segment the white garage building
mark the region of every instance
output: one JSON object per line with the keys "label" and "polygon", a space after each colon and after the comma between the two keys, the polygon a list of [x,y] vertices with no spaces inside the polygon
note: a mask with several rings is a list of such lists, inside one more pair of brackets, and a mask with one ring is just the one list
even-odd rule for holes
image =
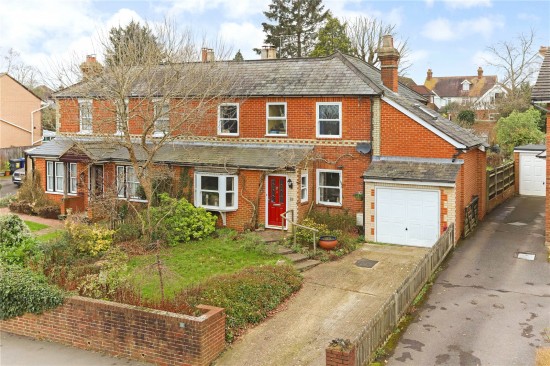
{"label": "white garage building", "polygon": [[518,162],[519,172],[515,172],[519,175],[519,195],[538,196],[546,196],[546,145],[529,144],[529,145],[518,146],[514,149],[514,153]]}

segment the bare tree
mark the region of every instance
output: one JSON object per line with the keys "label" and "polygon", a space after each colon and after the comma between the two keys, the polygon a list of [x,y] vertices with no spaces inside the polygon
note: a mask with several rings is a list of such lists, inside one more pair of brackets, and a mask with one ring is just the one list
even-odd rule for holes
{"label": "bare tree", "polygon": [[491,57],[485,60],[488,64],[496,68],[498,73],[501,77],[501,83],[505,88],[510,96],[516,96],[521,93],[521,89],[522,85],[528,83],[537,70],[534,66],[537,56],[537,50],[534,44],[536,37],[535,31],[532,28],[527,34],[521,33],[515,39],[511,40],[502,41],[487,47]]}
{"label": "bare tree", "polygon": [[0,70],[7,73],[22,84],[31,89],[37,87],[42,77],[40,71],[34,67],[26,64],[22,61],[20,53],[13,48],[10,48],[5,55],[2,56],[2,60]]}
{"label": "bare tree", "polygon": [[[144,200],[145,208],[141,215],[137,215],[141,223],[143,237],[148,244],[153,243],[153,235],[160,222],[153,222],[152,211],[155,192],[155,182],[163,178],[172,178],[172,171],[158,162],[159,151],[169,149],[176,140],[192,136],[197,127],[204,121],[217,113],[217,106],[231,91],[235,79],[225,62],[200,62],[201,48],[190,30],[180,30],[172,23],[167,21],[158,25],[145,24],[154,34],[156,42],[145,43],[130,40],[119,43],[114,47],[108,37],[101,38],[99,44],[104,53],[121,61],[101,67],[93,67],[88,63],[83,65],[75,62],[58,70],[57,80],[64,82],[74,82],[75,76],[80,75],[82,79],[58,94],[58,99],[70,98],[93,101],[93,139],[74,138],[75,146],[84,153],[102,148],[113,151],[119,149],[126,153]],[[227,59],[230,52],[219,45],[215,52],[218,58]],[[159,46],[163,52],[163,59],[160,65],[158,54]]]}
{"label": "bare tree", "polygon": [[397,48],[400,54],[399,66],[398,70],[400,75],[405,75],[411,64],[409,59],[410,51],[408,43],[408,39],[398,39],[398,34],[396,30],[396,25],[392,24],[386,24],[381,20],[364,16],[360,16],[347,21],[347,33],[350,40],[356,56],[360,58],[371,65],[378,66],[379,63],[377,50],[380,48],[383,35],[392,35],[396,40]]}

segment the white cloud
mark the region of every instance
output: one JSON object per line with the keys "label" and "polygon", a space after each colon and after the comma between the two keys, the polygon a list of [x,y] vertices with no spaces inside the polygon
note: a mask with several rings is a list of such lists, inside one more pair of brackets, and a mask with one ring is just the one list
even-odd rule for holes
{"label": "white cloud", "polygon": [[470,61],[474,66],[478,67],[480,66],[485,68],[489,66],[489,62],[495,62],[496,60],[494,55],[486,51],[477,51],[472,57]]}
{"label": "white cloud", "polygon": [[428,7],[432,7],[435,1],[436,0],[425,0],[425,2]]}
{"label": "white cloud", "polygon": [[503,19],[500,17],[488,17],[484,16],[484,17],[453,22],[446,18],[439,18],[429,22],[425,25],[421,33],[427,38],[438,41],[445,41],[463,38],[469,36],[476,35],[480,35],[487,39],[491,37],[495,30],[503,28],[505,24]]}
{"label": "white cloud", "polygon": [[263,44],[264,38],[264,34],[261,28],[249,22],[239,23],[228,22],[230,23],[222,23],[220,27],[220,35],[222,39],[229,47],[231,45],[235,54],[239,48],[245,59],[254,59],[258,57],[252,49],[255,48],[260,48]]}
{"label": "white cloud", "polygon": [[466,8],[466,9],[474,7],[489,7],[493,6],[491,0],[444,0],[444,1],[448,7],[453,8]]}
{"label": "white cloud", "polygon": [[184,13],[197,14],[202,14],[208,11],[216,9],[222,10],[225,17],[232,19],[237,19],[260,13],[265,10],[267,10],[270,0],[240,0],[236,1],[232,0],[173,0],[167,4],[168,3],[162,3],[155,8],[157,12],[174,16]]}
{"label": "white cloud", "polygon": [[418,62],[429,58],[429,52],[426,50],[416,50],[409,53],[411,54],[408,55],[408,59],[412,65]]}

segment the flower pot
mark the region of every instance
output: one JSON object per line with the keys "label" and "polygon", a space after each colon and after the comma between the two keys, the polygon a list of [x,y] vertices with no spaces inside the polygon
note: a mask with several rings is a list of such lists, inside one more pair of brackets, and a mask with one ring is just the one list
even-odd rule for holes
{"label": "flower pot", "polygon": [[324,249],[327,250],[331,250],[335,248],[337,246],[338,242],[336,237],[334,236],[321,236],[319,239],[319,246]]}
{"label": "flower pot", "polygon": [[10,176],[11,172],[8,170],[5,171],[5,176]]}

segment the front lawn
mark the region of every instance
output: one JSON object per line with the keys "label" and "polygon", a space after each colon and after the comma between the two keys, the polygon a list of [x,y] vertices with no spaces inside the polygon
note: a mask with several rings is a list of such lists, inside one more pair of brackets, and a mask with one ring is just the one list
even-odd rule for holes
{"label": "front lawn", "polygon": [[[261,242],[251,234],[241,235],[229,230],[219,230],[216,235],[203,240],[180,244],[174,247],[161,249],[161,260],[164,266],[165,286],[166,297],[172,297],[176,293],[189,286],[199,284],[211,277],[217,275],[234,273],[244,268],[274,263],[283,258],[269,250],[265,244]],[[131,257],[129,264],[129,273],[132,283],[139,288],[144,298],[154,300],[160,298],[159,282],[155,254]]]}
{"label": "front lawn", "polygon": [[48,233],[36,236],[36,239],[41,242],[48,242],[61,237],[64,234],[65,230],[57,230]]}
{"label": "front lawn", "polygon": [[24,221],[31,231],[32,232],[33,232],[45,229],[49,227],[48,225],[42,224],[36,222],[30,221]]}

